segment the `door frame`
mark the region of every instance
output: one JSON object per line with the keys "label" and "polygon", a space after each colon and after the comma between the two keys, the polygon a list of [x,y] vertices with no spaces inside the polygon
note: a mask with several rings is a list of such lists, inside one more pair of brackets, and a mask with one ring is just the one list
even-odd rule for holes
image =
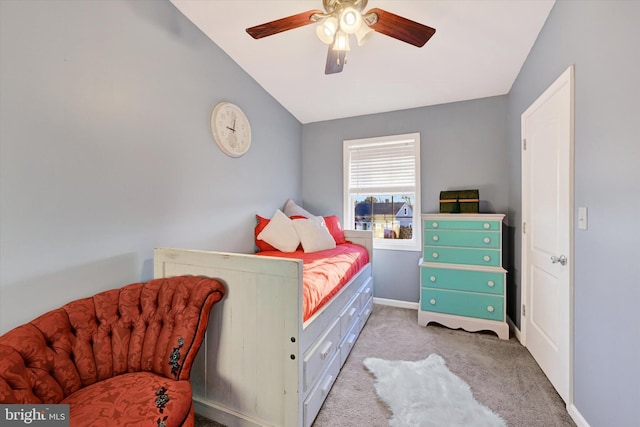
{"label": "door frame", "polygon": [[574,157],[574,140],[575,134],[574,127],[575,97],[574,88],[574,66],[571,65],[557,78],[551,86],[544,91],[534,103],[529,106],[521,116],[521,180],[522,204],[521,208],[522,218],[521,229],[523,229],[521,243],[521,278],[522,286],[521,290],[520,335],[521,344],[526,347],[527,335],[526,311],[521,309],[529,305],[529,297],[530,285],[527,273],[528,253],[528,240],[529,236],[525,231],[525,224],[528,220],[529,205],[528,182],[524,172],[525,139],[525,119],[542,104],[548,100],[561,87],[568,84],[570,93],[570,114],[569,151],[569,202],[569,252],[567,252],[569,273],[569,385],[568,398],[566,404],[567,408],[573,407],[574,383],[574,255],[575,210],[574,187],[575,172]]}

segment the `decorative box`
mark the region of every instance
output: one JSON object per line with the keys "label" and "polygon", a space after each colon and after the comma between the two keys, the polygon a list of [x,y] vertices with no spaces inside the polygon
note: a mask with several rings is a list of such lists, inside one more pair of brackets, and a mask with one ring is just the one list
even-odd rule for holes
{"label": "decorative box", "polygon": [[479,212],[479,190],[475,189],[471,189],[469,190],[441,191],[440,194],[440,213],[467,213],[471,214]]}

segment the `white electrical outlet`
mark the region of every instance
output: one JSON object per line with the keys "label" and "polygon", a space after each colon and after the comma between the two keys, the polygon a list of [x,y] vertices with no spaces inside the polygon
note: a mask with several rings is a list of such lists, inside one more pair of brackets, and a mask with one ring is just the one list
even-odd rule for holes
{"label": "white electrical outlet", "polygon": [[578,210],[578,228],[583,230],[587,230],[588,218],[587,211],[587,207],[579,207]]}

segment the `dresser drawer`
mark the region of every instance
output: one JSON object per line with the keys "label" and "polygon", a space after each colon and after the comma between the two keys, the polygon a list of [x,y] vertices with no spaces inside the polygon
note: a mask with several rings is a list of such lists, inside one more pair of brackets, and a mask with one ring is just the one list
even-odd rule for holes
{"label": "dresser drawer", "polygon": [[485,319],[499,321],[504,321],[504,299],[500,296],[470,293],[426,288],[421,288],[421,310]]}
{"label": "dresser drawer", "polygon": [[427,230],[435,229],[442,230],[476,230],[497,231],[501,231],[501,221],[489,220],[484,221],[472,220],[462,220],[440,219],[426,219],[424,222],[424,229]]}
{"label": "dresser drawer", "polygon": [[500,248],[500,231],[464,231],[442,230],[425,230],[424,242],[428,245],[439,246],[470,247],[477,248],[492,248],[496,249]]}
{"label": "dresser drawer", "polygon": [[500,295],[504,295],[504,283],[505,277],[504,273],[496,272],[450,269],[427,267],[421,267],[421,286],[440,289],[467,291]]}
{"label": "dresser drawer", "polygon": [[445,247],[425,246],[424,251],[424,261],[428,262],[458,264],[492,266],[497,267],[501,265],[501,255],[499,250],[487,249],[479,249],[461,248]]}

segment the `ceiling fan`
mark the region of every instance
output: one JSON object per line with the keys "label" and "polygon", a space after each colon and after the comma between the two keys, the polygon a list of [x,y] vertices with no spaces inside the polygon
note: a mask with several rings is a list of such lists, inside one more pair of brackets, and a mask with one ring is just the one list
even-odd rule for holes
{"label": "ceiling fan", "polygon": [[369,0],[323,0],[324,12],[320,10],[311,10],[245,29],[255,40],[314,23],[319,23],[316,32],[321,41],[329,45],[325,70],[325,74],[339,73],[343,70],[349,45],[349,36],[354,34],[359,46],[363,45],[376,31],[383,34],[421,48],[435,33],[435,29],[384,10],[376,8],[363,12]]}

